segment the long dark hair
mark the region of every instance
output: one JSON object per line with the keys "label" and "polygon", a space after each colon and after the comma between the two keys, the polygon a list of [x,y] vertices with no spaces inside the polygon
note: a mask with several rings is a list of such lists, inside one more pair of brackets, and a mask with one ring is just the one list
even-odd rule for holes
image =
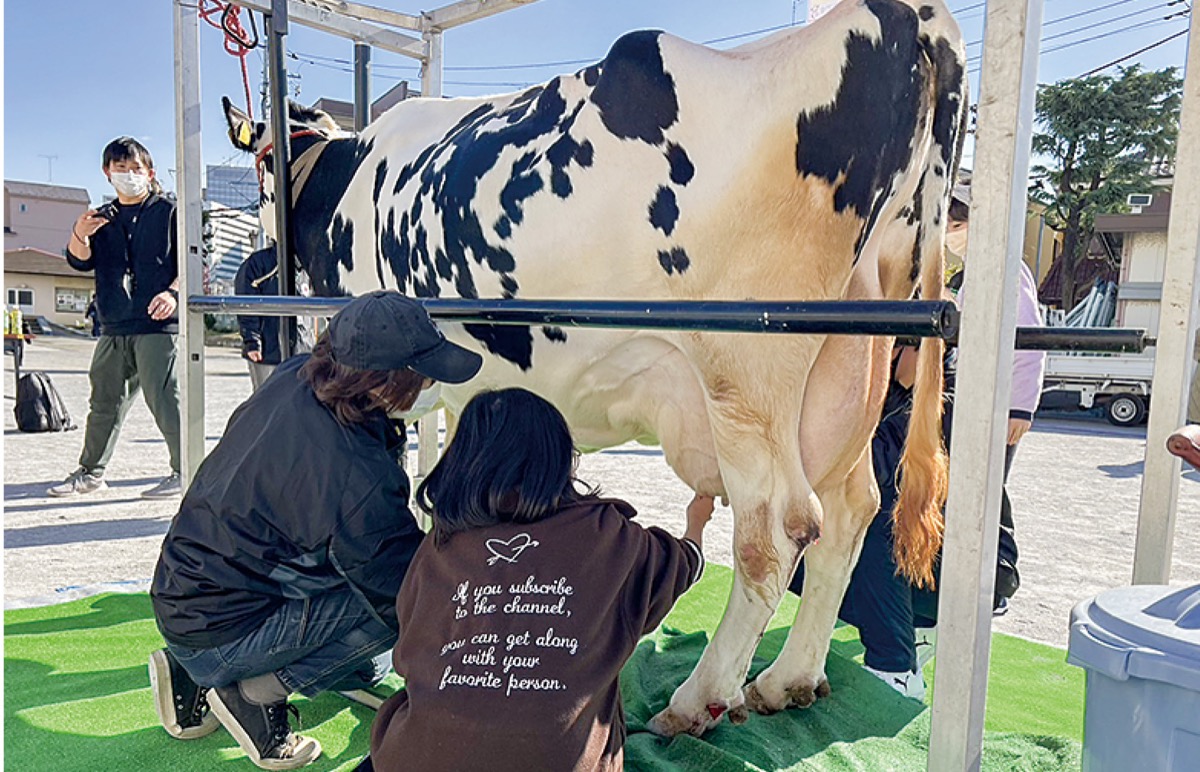
{"label": "long dark hair", "polygon": [[456,532],[508,522],[527,523],[541,520],[566,505],[597,496],[597,489],[582,488],[575,475],[578,456],[563,416],[546,400],[524,389],[514,388],[479,393],[464,408],[454,437],[443,456],[416,492],[417,505],[432,517],[434,545],[441,546]]}
{"label": "long dark hair", "polygon": [[327,332],[324,331],[314,347],[310,359],[301,367],[298,376],[312,387],[318,400],[325,404],[342,424],[356,424],[364,421],[368,413],[374,410],[406,410],[412,407],[425,382],[426,377],[408,369],[389,371],[362,370],[343,365],[334,360]]}

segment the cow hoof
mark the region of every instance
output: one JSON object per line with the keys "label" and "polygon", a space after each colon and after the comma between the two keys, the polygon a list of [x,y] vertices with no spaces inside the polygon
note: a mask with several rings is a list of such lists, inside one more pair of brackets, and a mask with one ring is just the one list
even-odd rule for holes
{"label": "cow hoof", "polygon": [[728,710],[723,706],[713,704],[708,706],[701,711],[701,715],[690,719],[668,707],[652,718],[647,724],[647,729],[657,735],[669,738],[685,733],[699,737],[712,726],[719,722],[720,718]]}
{"label": "cow hoof", "polygon": [[793,687],[788,690],[789,704],[802,709],[810,707],[815,703],[817,699],[827,697],[831,692],[827,679],[822,679],[815,688],[807,685]]}
{"label": "cow hoof", "polygon": [[748,708],[762,715],[771,715],[786,707],[786,704],[777,704],[767,699],[760,690],[757,683],[752,682],[745,687],[743,691],[745,704]]}

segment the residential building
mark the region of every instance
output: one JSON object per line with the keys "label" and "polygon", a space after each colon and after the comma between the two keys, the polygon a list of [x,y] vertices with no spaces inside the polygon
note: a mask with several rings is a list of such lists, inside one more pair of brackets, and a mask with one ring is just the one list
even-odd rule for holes
{"label": "residential building", "polygon": [[90,194],[84,188],[7,180],[4,180],[4,252],[26,247],[61,256],[66,248],[74,222],[90,205]]}
{"label": "residential building", "polygon": [[71,268],[61,253],[53,253],[33,247],[24,247],[4,252],[4,282],[7,305],[20,308],[27,316],[39,316],[61,325],[72,327],[86,327],[85,313],[94,291],[94,279],[92,274],[77,271]]}
{"label": "residential building", "polygon": [[[329,114],[340,127],[347,131],[354,131],[354,106],[353,102],[322,97],[310,106],[314,109],[321,110]],[[402,81],[371,103],[371,121],[375,120],[384,112],[400,102],[407,99],[419,97],[420,93],[409,88],[408,81]]]}

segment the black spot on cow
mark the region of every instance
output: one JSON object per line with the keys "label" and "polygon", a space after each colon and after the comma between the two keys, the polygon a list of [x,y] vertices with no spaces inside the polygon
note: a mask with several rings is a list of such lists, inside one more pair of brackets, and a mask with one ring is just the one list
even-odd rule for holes
{"label": "black spot on cow", "polygon": [[898,220],[909,218],[911,218],[912,213],[912,209],[908,206],[903,206],[899,212],[896,218]]}
{"label": "black spot on cow", "polygon": [[940,164],[934,164],[933,171],[936,176],[940,178],[945,176],[945,168]]}
{"label": "black spot on cow", "polygon": [[519,288],[517,282],[511,275],[503,274],[500,280],[502,291],[502,296],[506,299],[511,299],[515,297]]}
{"label": "black spot on cow", "polygon": [[514,225],[520,225],[524,216],[522,204],[524,200],[532,196],[543,188],[544,184],[541,176],[537,171],[532,169],[537,159],[535,153],[528,153],[513,164],[509,180],[501,190],[500,202],[505,214]]}
{"label": "black spot on cow", "polygon": [[496,222],[492,229],[503,239],[508,239],[512,233],[512,224],[507,216],[502,215]]}
{"label": "black spot on cow", "polygon": [[687,270],[690,265],[690,261],[684,249],[680,247],[675,247],[668,251],[658,251],[658,257],[659,263],[665,272],[669,275],[676,273],[682,274]]}
{"label": "black spot on cow", "polygon": [[566,169],[579,153],[579,144],[568,134],[564,133],[562,137],[548,148],[545,155],[546,159],[551,165],[551,189],[556,196],[564,199],[570,196],[573,187]]}
{"label": "black spot on cow", "polygon": [[907,167],[911,158],[911,147],[923,94],[924,55],[917,41],[917,18],[912,9],[891,0],[864,0],[867,7],[880,21],[881,36],[878,40],[853,30],[847,37],[841,84],[833,104],[799,115],[796,161],[798,173],[823,178],[835,186],[834,205],[838,213],[850,209],[861,218],[870,217],[881,191],[886,192],[893,178]]}
{"label": "black spot on cow", "polygon": [[556,196],[563,199],[567,199],[574,190],[569,177],[563,169],[553,168],[551,174],[551,189]]}
{"label": "black spot on cow", "polygon": [[926,177],[922,175],[915,190],[912,205],[912,214],[908,221],[909,225],[918,225],[912,253],[912,262],[910,274],[910,280],[915,282],[920,274],[923,255],[921,250],[924,231],[924,225],[922,224],[924,191],[926,181]]}
{"label": "black spot on cow", "polygon": [[672,77],[665,70],[659,46],[660,31],[638,31],[624,35],[616,41],[601,64],[601,74],[589,98],[599,109],[602,122],[611,133],[620,138],[635,139],[656,145],[664,141],[663,132],[678,120],[678,104]]}
{"label": "black spot on cow", "polygon": [[660,186],[654,200],[649,207],[649,217],[651,225],[669,236],[673,231],[679,216],[679,211],[674,192],[668,187]]}
{"label": "black spot on cow", "polygon": [[338,266],[344,266],[347,271],[352,270],[354,265],[352,251],[354,235],[352,222],[346,221],[339,216],[333,219],[330,233],[328,259],[322,261],[324,265],[312,266],[320,269],[318,273],[307,269],[317,293],[323,296],[335,296],[347,294],[340,282]]}
{"label": "black spot on cow", "polygon": [[961,103],[964,77],[963,63],[956,51],[945,38],[940,38],[933,44],[926,38],[921,41],[925,46],[925,51],[933,66],[936,98],[934,106],[933,128],[932,133],[934,141],[940,145],[942,162],[947,169],[954,170],[961,155],[962,144],[966,135],[965,129],[966,111]]}
{"label": "black spot on cow", "polygon": [[560,327],[552,326],[542,326],[541,330],[544,336],[550,341],[556,343],[565,343],[567,340],[567,335]]}
{"label": "black spot on cow", "polygon": [[578,72],[577,75],[581,76],[586,86],[590,87],[594,87],[598,81],[600,76],[600,64],[594,64]]}
{"label": "black spot on cow", "polygon": [[439,246],[435,251],[434,263],[437,274],[440,279],[447,282],[452,280],[454,276],[453,271],[453,267],[443,249]]}
{"label": "black spot on cow", "polygon": [[395,209],[388,211],[386,223],[379,235],[379,260],[388,267],[395,280],[398,290],[404,293],[409,276],[407,256],[407,251],[402,245],[398,234],[402,231],[396,228]]}
{"label": "black spot on cow", "polygon": [[522,370],[529,370],[532,365],[532,348],[533,340],[529,328],[497,325],[492,325],[468,323],[463,325],[464,331],[481,342],[488,351],[512,363]]}
{"label": "black spot on cow", "polygon": [[919,18],[923,21],[930,21],[935,15],[934,7],[927,5],[923,5],[918,11]]}
{"label": "black spot on cow", "polygon": [[388,171],[388,163],[386,158],[379,162],[376,168],[372,194],[374,203],[378,204],[381,192],[386,175]]}
{"label": "black spot on cow", "polygon": [[593,146],[589,140],[585,140],[579,144],[575,156],[575,162],[581,167],[587,168],[592,165],[594,158],[594,150]]}
{"label": "black spot on cow", "polygon": [[690,182],[694,175],[694,166],[684,149],[676,143],[668,143],[666,153],[670,168],[670,180],[678,185],[685,186]]}

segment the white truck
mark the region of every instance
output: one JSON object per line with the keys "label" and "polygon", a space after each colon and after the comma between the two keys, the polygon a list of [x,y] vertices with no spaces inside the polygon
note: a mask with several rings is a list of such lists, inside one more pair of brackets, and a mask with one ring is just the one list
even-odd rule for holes
{"label": "white truck", "polygon": [[1145,354],[1069,354],[1052,352],[1047,356],[1043,390],[1043,395],[1054,392],[1066,392],[1077,396],[1078,407],[1089,410],[1098,404],[1104,407],[1106,417],[1113,425],[1130,426],[1143,422],[1147,415],[1154,364],[1153,356]]}

